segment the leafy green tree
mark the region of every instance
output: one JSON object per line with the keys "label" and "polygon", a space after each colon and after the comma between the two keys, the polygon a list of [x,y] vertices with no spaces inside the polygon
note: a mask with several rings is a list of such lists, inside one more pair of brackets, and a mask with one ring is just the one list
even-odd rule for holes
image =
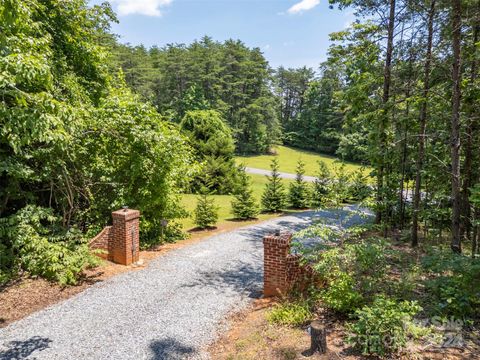
{"label": "leafy green tree", "polygon": [[[28,227],[42,214],[48,213],[59,221],[51,221],[39,230],[29,227],[28,233],[32,241],[18,246],[17,238],[9,237],[2,238],[2,251],[14,259],[9,264],[19,263],[24,270],[62,282],[72,283],[88,261],[88,247],[79,240],[69,241],[67,229],[77,229],[88,236],[96,234],[108,221],[111,211],[123,205],[139,208],[142,212],[142,240],[157,237],[158,222],[162,217],[171,218],[179,215],[178,197],[183,184],[189,181],[196,169],[187,141],[171,123],[157,113],[153,107],[132,94],[125,84],[123,74],[114,74],[104,44],[108,43],[109,24],[116,20],[108,4],[90,7],[84,0],[60,1],[33,1],[24,2],[5,0],[0,7],[0,74],[0,183],[0,232],[6,233],[8,225],[21,217],[23,226]],[[62,261],[48,265],[48,256],[54,258],[63,253]],[[33,270],[33,261],[42,268]],[[30,265],[24,259],[33,259]]]}
{"label": "leafy green tree", "polygon": [[258,215],[259,211],[257,203],[253,195],[253,191],[251,187],[251,182],[249,177],[246,173],[244,167],[241,167],[239,171],[239,178],[238,183],[235,189],[234,198],[232,201],[232,212],[235,218],[245,220],[254,218]]}
{"label": "leafy green tree", "polygon": [[274,158],[271,163],[271,175],[267,176],[268,182],[262,195],[261,201],[263,210],[267,212],[278,212],[286,206],[286,196],[284,188],[280,177],[278,160]]}
{"label": "leafy green tree", "polygon": [[[292,97],[292,92],[298,92],[298,100],[291,99],[286,101],[283,118],[286,121],[282,123],[285,132],[284,137],[286,143],[296,147],[318,151],[334,155],[338,147],[340,136],[342,132],[343,116],[337,109],[334,93],[341,89],[341,72],[334,67],[330,67],[326,65],[322,65],[322,71],[321,76],[317,79],[312,78],[301,88],[305,87],[302,91],[291,89],[288,87],[284,90],[285,96]],[[304,69],[297,69],[302,73]]]}
{"label": "leafy green tree", "polygon": [[312,198],[312,202],[313,206],[317,207],[321,207],[325,205],[329,202],[328,199],[331,195],[331,188],[332,176],[330,171],[327,165],[324,161],[318,161],[319,168],[313,185]]}
{"label": "leafy green tree", "polygon": [[309,205],[310,196],[308,184],[304,181],[305,167],[305,163],[301,160],[299,160],[296,167],[296,177],[294,182],[290,184],[289,189],[289,200],[290,204],[293,208],[300,209],[306,209]]}
{"label": "leafy green tree", "polygon": [[[74,149],[79,154],[77,167],[82,171],[77,176],[88,190],[91,207],[85,215],[90,223],[101,223],[109,219],[111,208],[118,208],[125,205],[142,210],[142,219],[141,235],[144,240],[160,240],[161,218],[173,219],[184,215],[179,205],[181,189],[197,174],[198,166],[194,164],[192,150],[188,145],[188,140],[180,134],[177,128],[160,116],[151,105],[141,103],[138,97],[132,95],[126,88],[112,89],[109,96],[102,100],[100,107],[93,112],[93,116],[85,123],[84,131],[75,136]],[[93,186],[90,184],[96,179],[103,179]],[[116,81],[121,84],[121,78]]]}
{"label": "leafy green tree", "polygon": [[202,194],[198,197],[196,206],[195,211],[195,223],[199,229],[203,229],[210,228],[214,226],[218,220],[218,208],[215,204],[214,199],[208,195],[207,189],[203,189]]}
{"label": "leafy green tree", "polygon": [[226,194],[232,192],[236,183],[237,171],[234,159],[234,143],[231,132],[219,113],[213,110],[196,110],[192,111],[188,111],[182,120],[180,126],[182,130],[189,138],[192,145],[196,151],[198,161],[204,166],[192,184],[194,190],[198,190],[204,186],[208,187],[210,191],[215,191],[220,194]]}

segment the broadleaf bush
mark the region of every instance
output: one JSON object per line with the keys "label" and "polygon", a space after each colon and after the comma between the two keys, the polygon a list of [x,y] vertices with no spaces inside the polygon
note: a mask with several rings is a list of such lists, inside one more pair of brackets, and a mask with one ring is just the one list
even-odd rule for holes
{"label": "broadleaf bush", "polygon": [[443,316],[453,316],[459,318],[467,318],[480,314],[480,259],[477,258],[473,259],[465,255],[452,253],[449,249],[432,247],[429,251],[428,255],[422,259],[422,266],[429,276],[425,282],[426,288],[429,295],[428,300],[429,304],[428,308],[432,314]]}
{"label": "broadleaf bush", "polygon": [[[64,285],[76,284],[81,274],[86,268],[98,265],[100,261],[90,250],[86,241],[78,230],[72,229],[64,231],[59,223],[59,219],[53,215],[52,210],[33,206],[27,206],[8,218],[4,218],[0,224],[1,237],[11,244],[10,248],[11,256],[9,267],[25,271],[34,276],[40,276]],[[8,247],[1,247],[2,255],[0,255],[2,259],[6,257],[4,250]]]}
{"label": "broadleaf bush", "polygon": [[350,314],[363,305],[369,302],[373,299],[375,293],[380,289],[388,268],[386,256],[387,252],[385,243],[381,239],[371,238],[357,244],[346,244],[342,247],[333,248],[320,254],[318,262],[314,266],[317,273],[325,279],[327,286],[320,290],[321,298],[324,304],[329,308],[335,311],[346,314]]}
{"label": "broadleaf bush", "polygon": [[415,302],[410,302],[406,301],[400,302],[380,296],[379,295],[371,305],[367,305],[355,311],[356,322],[347,323],[347,328],[350,334],[346,341],[360,350],[365,355],[375,355],[382,356],[399,351],[404,348],[410,337],[419,336],[420,332],[416,330],[416,326],[413,322],[413,318],[422,308]]}

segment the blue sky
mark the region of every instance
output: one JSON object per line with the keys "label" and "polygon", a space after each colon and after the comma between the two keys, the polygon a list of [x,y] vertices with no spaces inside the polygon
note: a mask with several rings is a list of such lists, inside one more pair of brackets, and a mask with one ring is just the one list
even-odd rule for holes
{"label": "blue sky", "polygon": [[[350,12],[329,9],[328,0],[211,0],[111,0],[112,5],[118,16],[120,23],[113,26],[113,31],[120,36],[120,41],[134,45],[143,44],[148,47],[155,45],[162,46],[169,43],[189,43],[206,35],[221,41],[231,38],[239,39],[251,47],[260,47],[273,68],[282,65],[289,67],[297,67],[305,65],[316,69],[321,61],[325,60],[328,45],[329,33],[341,30],[354,19]],[[92,0],[92,4],[100,1]]]}

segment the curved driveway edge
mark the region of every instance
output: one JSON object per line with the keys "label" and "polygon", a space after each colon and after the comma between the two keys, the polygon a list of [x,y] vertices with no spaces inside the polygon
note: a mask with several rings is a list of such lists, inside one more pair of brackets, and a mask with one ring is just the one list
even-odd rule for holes
{"label": "curved driveway edge", "polygon": [[[271,174],[271,170],[260,169],[258,168],[245,167],[245,170],[247,173],[261,175],[270,176]],[[296,178],[296,174],[281,172],[279,172],[279,177],[283,179],[289,179],[293,180]],[[316,178],[317,177],[304,175],[303,177],[305,182],[315,182]]]}

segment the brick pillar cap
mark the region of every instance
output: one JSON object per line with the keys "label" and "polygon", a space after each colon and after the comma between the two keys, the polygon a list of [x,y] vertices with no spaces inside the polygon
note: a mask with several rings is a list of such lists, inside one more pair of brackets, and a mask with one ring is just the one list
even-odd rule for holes
{"label": "brick pillar cap", "polygon": [[112,217],[117,218],[121,218],[125,220],[126,221],[136,219],[140,217],[140,212],[139,210],[129,209],[122,209],[120,210],[119,210],[112,212]]}
{"label": "brick pillar cap", "polygon": [[291,241],[292,235],[291,233],[284,233],[278,236],[270,234],[271,235],[266,235],[263,239],[263,244],[268,244],[275,245],[279,247],[287,247],[289,246]]}

